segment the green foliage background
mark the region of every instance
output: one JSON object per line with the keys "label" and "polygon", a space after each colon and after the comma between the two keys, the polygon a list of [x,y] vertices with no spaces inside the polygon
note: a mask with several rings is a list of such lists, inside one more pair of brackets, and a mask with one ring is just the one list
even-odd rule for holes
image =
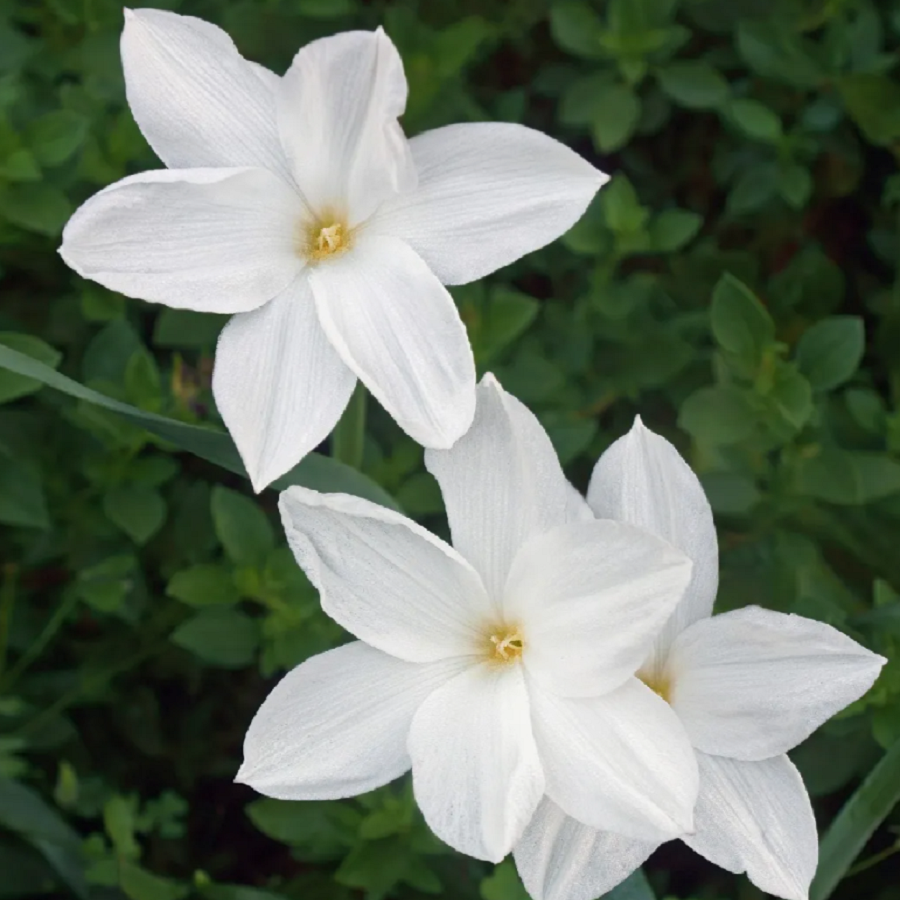
{"label": "green foliage background", "polygon": [[[813,899],[823,900],[863,851],[835,898],[897,898],[888,855],[897,844],[900,742],[900,294],[897,269],[900,201],[900,3],[895,0],[407,0],[171,0],[167,6],[225,26],[244,54],[282,72],[303,42],[341,29],[383,25],[402,51],[411,89],[405,128],[410,134],[451,121],[520,120],[568,143],[615,177],[576,228],[557,243],[472,286],[454,289],[482,371],[490,369],[542,418],[574,483],[584,489],[595,458],[640,415],[679,447],[702,477],[716,513],[723,555],[719,611],[754,603],[831,622],[891,660],[873,691],[795,751],[824,832],[834,820]],[[0,898],[42,896],[144,900],[331,900],[444,897],[454,900],[524,900],[510,862],[494,868],[448,852],[422,824],[406,781],[350,802],[290,804],[264,799],[233,783],[244,729],[275,678],[298,661],[344,640],[289,554],[274,515],[276,491],[252,498],[229,439],[194,426],[218,422],[208,386],[220,317],[171,311],[123,298],[72,275],[55,253],[63,223],[81,200],[128,173],[158,166],[125,105],[117,42],[123,11],[115,0],[4,0],[0,5],[0,291],[0,671]],[[417,447],[371,402],[360,477],[323,454],[306,460],[288,479],[325,490],[349,490],[398,505],[438,533],[445,533],[440,496]],[[761,893],[673,843],[614,894],[617,900],[662,897],[755,900]]]}

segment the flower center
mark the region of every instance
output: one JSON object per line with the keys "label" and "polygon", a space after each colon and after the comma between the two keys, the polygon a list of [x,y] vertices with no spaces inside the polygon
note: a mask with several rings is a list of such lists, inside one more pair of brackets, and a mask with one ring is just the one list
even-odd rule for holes
{"label": "flower center", "polygon": [[318,262],[328,258],[336,256],[344,252],[349,248],[351,240],[351,233],[344,223],[335,219],[320,221],[309,227],[303,249],[306,257],[312,262]]}
{"label": "flower center", "polygon": [[514,662],[521,657],[524,647],[524,639],[519,629],[515,627],[500,626],[490,629],[488,647],[488,655],[491,662],[505,664]]}
{"label": "flower center", "polygon": [[665,701],[669,704],[671,697],[672,684],[668,676],[662,673],[658,673],[641,670],[637,674],[638,679],[640,680]]}

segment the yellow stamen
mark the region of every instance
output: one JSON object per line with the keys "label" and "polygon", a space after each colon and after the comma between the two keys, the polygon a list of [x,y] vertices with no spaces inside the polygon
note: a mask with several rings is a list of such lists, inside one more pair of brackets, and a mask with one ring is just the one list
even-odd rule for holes
{"label": "yellow stamen", "polygon": [[644,671],[637,672],[637,677],[647,686],[669,704],[671,698],[672,684],[667,674]]}
{"label": "yellow stamen", "polygon": [[329,224],[323,224],[322,220],[309,227],[303,249],[305,255],[312,262],[317,262],[341,254],[349,248],[351,240],[351,233],[342,222],[332,219]]}
{"label": "yellow stamen", "polygon": [[524,640],[519,629],[501,626],[497,628],[492,628],[489,637],[488,654],[491,661],[499,663],[512,663],[521,657],[524,647]]}

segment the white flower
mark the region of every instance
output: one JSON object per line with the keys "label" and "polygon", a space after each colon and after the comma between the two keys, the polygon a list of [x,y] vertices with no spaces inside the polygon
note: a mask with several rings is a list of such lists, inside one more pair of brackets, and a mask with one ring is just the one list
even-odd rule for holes
{"label": "white flower", "polygon": [[576,222],[606,177],[565,146],[536,131],[506,123],[461,124],[430,131],[407,142],[397,120],[406,104],[407,86],[400,57],[384,32],[346,32],[302,47],[284,78],[242,58],[226,33],[202,20],[153,9],[127,11],[121,46],[128,101],[144,136],[169,169],[130,176],[98,193],[74,214],[63,234],[62,258],[79,273],[126,295],[179,308],[235,314],[219,339],[213,385],[216,401],[257,490],[284,474],[332,431],[359,378],[406,432],[425,446],[447,448],[470,426],[475,407],[475,370],[466,332],[450,295],[442,285],[470,282],[552,241]]}
{"label": "white flower", "polygon": [[[869,690],[885,660],[824,623],[753,607],[711,617],[718,582],[718,552],[711,510],[698,479],[670,443],[643,426],[638,418],[629,434],[611,445],[594,469],[584,513],[634,524],[671,541],[691,557],[695,566],[686,596],[659,636],[638,676],[670,704],[685,726],[695,749],[700,771],[700,789],[695,814],[695,831],[680,838],[702,856],[733,873],[743,872],[763,891],[792,900],[805,900],[817,863],[817,835],[811,805],[799,774],[786,754],[822,723]],[[585,827],[549,799],[544,801],[514,853],[525,886],[535,900],[590,900],[605,893],[643,863],[658,844]]]}
{"label": "white flower", "polygon": [[286,799],[340,798],[374,789],[412,769],[415,796],[429,825],[448,845],[473,856],[498,862],[513,847],[546,793],[559,807],[593,825],[657,842],[690,829],[697,788],[696,762],[686,734],[669,706],[634,675],[661,626],[682,596],[692,573],[688,558],[669,543],[631,526],[609,521],[570,521],[568,485],[548,437],[532,414],[488,376],[479,387],[473,428],[449,451],[428,451],[426,458],[443,491],[455,547],[450,547],[402,515],[353,497],[291,488],[281,495],[282,516],[291,548],[321,595],[322,609],[360,640],[311,658],[284,677],[264,703],[248,729],[239,779],[265,794]]}

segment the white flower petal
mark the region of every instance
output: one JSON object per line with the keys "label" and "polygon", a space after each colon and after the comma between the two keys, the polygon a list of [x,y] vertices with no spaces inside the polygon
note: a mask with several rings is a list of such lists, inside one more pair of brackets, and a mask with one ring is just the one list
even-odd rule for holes
{"label": "white flower petal", "polygon": [[475,665],[432,693],[422,704],[413,718],[408,747],[412,760],[414,793],[427,823],[439,837],[457,851],[498,863],[513,847],[540,802],[544,788],[544,777],[531,728],[528,699],[521,666]]}
{"label": "white flower petal", "polygon": [[219,337],[212,385],[218,409],[239,450],[255,490],[259,491],[294,467],[330,433],[348,402],[357,379],[332,348],[319,324],[312,293],[304,271],[288,288],[258,310],[233,316]]}
{"label": "white flower petal", "polygon": [[319,591],[323,610],[354,635],[383,651],[412,662],[425,662],[446,657],[483,652],[485,626],[495,614],[476,572],[455,550],[400,513],[356,497],[342,494],[322,494],[293,485],[281,494],[279,506],[288,541],[299,563]]}
{"label": "white flower petal", "polygon": [[279,141],[271,80],[259,75],[260,68],[242,58],[227,33],[200,19],[150,8],[125,11],[125,25],[120,43],[128,103],[141,130],[160,159],[170,168],[260,166],[289,178],[287,163]]}
{"label": "white flower petal", "polygon": [[475,366],[466,330],[450,295],[424,263],[406,244],[396,239],[359,236],[351,250],[339,258],[313,267],[310,276],[322,327],[343,359],[396,421],[413,439],[427,447],[449,447],[467,430],[473,418],[475,405]]}
{"label": "white flower petal", "polygon": [[299,50],[278,91],[278,118],[281,140],[297,181],[316,214],[337,213],[347,216],[351,228],[368,218],[383,199],[416,186],[416,173],[408,144],[397,120],[406,107],[407,85],[400,56],[387,35],[380,28],[373,32],[351,31],[313,41]]}
{"label": "white flower petal", "polygon": [[631,430],[609,447],[596,464],[588,491],[588,501],[597,516],[624,522],[640,527],[669,541],[688,555],[694,564],[691,581],[683,600],[659,635],[648,667],[658,672],[663,666],[669,646],[679,632],[694,622],[711,615],[718,585],[718,553],[716,533],[711,508],[699,480],[671,443],[645,427],[638,416]]}
{"label": "white flower petal", "polygon": [[707,753],[745,760],[758,760],[784,753],[806,739],[821,724],[864,694],[875,681],[885,660],[825,623],[754,607],[750,607],[697,622],[675,639],[667,667],[671,704],[683,721],[695,747]]}
{"label": "white flower petal", "polygon": [[274,175],[262,169],[189,169],[150,171],[126,178],[97,193],[80,207],[65,226],[60,254],[77,273],[125,295],[180,308],[227,313],[250,311],[272,298],[293,281],[303,265],[294,248],[299,199]]}
{"label": "white flower petal", "polygon": [[410,145],[418,176],[418,189],[387,200],[371,224],[378,232],[403,238],[417,251],[445,284],[461,284],[476,280],[555,240],[581,217],[596,192],[609,178],[561,143],[537,131],[512,123],[471,123],[446,126],[412,138]]}
{"label": "white flower petal", "polygon": [[491,374],[484,376],[477,390],[477,405],[473,424],[464,436],[448,451],[426,450],[425,465],[439,482],[447,511],[454,547],[475,566],[492,596],[500,599],[513,558],[527,538],[566,523],[571,492],[549,437],[531,411],[504,390]]}
{"label": "white flower petal", "polygon": [[681,837],[687,845],[714,864],[736,874],[746,872],[751,881],[763,891],[788,900],[807,900],[809,887],[817,867],[818,851],[816,824],[808,796],[799,773],[786,755],[755,762],[744,762],[698,753],[701,783],[695,813],[696,833]]}
{"label": "white flower petal", "polygon": [[546,796],[514,849],[516,866],[525,888],[533,900],[594,900],[610,891],[642,865],[658,846],[657,842],[637,841],[614,833],[595,830],[568,816]]}
{"label": "white flower petal", "polygon": [[505,620],[518,626],[524,642],[523,660],[530,673],[548,689],[563,696],[587,696],[612,690],[628,680],[641,666],[657,633],[681,598],[692,573],[690,560],[670,543],[632,526],[604,519],[561,526],[532,538],[523,546],[513,562],[502,598]]}
{"label": "white flower petal", "polygon": [[567,522],[589,522],[594,520],[596,516],[584,497],[574,486],[569,483],[568,488],[567,517]]}
{"label": "white flower petal", "polygon": [[412,716],[429,693],[460,672],[458,659],[426,664],[405,663],[358,641],[310,658],[283,677],[263,703],[250,724],[244,743],[244,761],[235,779],[268,796],[289,800],[338,799],[370,791],[402,775],[411,766],[406,747]]}
{"label": "white flower petal", "polygon": [[546,776],[548,796],[569,815],[590,826],[638,840],[658,842],[676,837],[692,828],[692,812],[698,789],[697,762],[683,727],[669,705],[637,679],[631,679],[616,691],[599,697],[571,699],[552,695],[530,681],[529,688],[535,737]]}

